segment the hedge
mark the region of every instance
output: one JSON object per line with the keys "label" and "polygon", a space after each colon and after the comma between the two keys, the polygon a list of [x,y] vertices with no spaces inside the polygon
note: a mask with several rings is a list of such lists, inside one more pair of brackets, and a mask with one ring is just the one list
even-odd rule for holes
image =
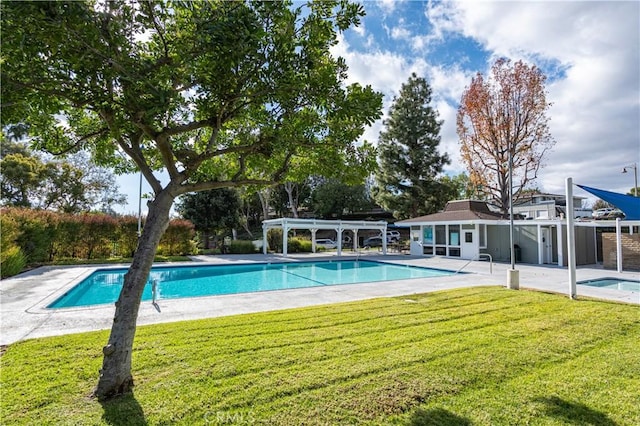
{"label": "hedge", "polygon": [[232,240],[228,251],[232,254],[251,254],[256,253],[256,248],[252,241],[240,240]]}
{"label": "hedge", "polygon": [[[137,229],[138,217],[132,216],[114,217],[100,213],[68,214],[49,211],[18,208],[1,208],[0,213],[2,232],[0,255],[1,268],[0,275],[4,277],[16,274],[26,266],[54,262],[65,259],[99,259],[113,257],[131,258],[137,246]],[[176,219],[171,221],[160,242],[158,253],[166,255],[181,255],[198,253],[193,238],[195,233],[193,224],[186,220]]]}
{"label": "hedge", "polygon": [[290,239],[289,237],[287,247],[289,253],[295,253],[312,252],[312,245],[311,241],[304,239],[295,237]]}
{"label": "hedge", "polygon": [[160,241],[158,249],[158,253],[164,255],[185,255],[195,253],[198,251],[196,242],[194,240],[195,234],[195,229],[193,223],[187,220],[181,219],[175,219],[170,221],[169,225]]}
{"label": "hedge", "polygon": [[17,274],[26,266],[27,260],[26,256],[18,245],[16,241],[19,235],[18,222],[11,216],[0,215],[0,278],[11,276]]}
{"label": "hedge", "polygon": [[[310,240],[297,237],[293,237],[287,239],[287,249],[288,253],[293,253],[312,252],[312,245]],[[282,229],[275,228],[269,230],[267,234],[267,243],[270,250],[274,252],[282,252]]]}

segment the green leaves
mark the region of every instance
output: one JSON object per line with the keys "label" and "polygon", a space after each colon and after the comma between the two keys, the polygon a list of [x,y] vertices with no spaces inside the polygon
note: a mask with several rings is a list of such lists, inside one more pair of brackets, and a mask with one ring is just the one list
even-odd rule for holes
{"label": "green leaves", "polygon": [[424,78],[418,78],[414,73],[402,87],[399,96],[395,98],[389,113],[389,117],[385,122],[385,130],[381,132],[379,140],[380,168],[376,174],[377,189],[375,189],[376,199],[383,207],[394,212],[394,216],[401,218],[415,217],[439,211],[449,199],[449,192],[437,179],[444,165],[449,163],[448,155],[438,153],[442,121],[438,119],[438,113],[431,105],[431,89]]}
{"label": "green leaves", "polygon": [[[121,157],[124,152],[151,179],[154,170],[166,168],[182,193],[195,189],[189,185],[222,177],[230,182],[259,175],[266,183],[297,172],[290,167],[300,163],[318,173],[355,165],[345,160],[355,149],[350,145],[361,136],[365,128],[380,117],[382,95],[367,87],[345,85],[346,67],[343,60],[332,57],[328,49],[337,42],[336,33],[356,24],[364,12],[362,5],[342,1],[314,2],[294,9],[288,2],[198,2],[135,3],[117,2],[28,3],[6,2],[2,5],[3,45],[3,97],[2,125],[26,121],[40,150],[62,151],[82,145],[90,148],[102,164],[110,164],[120,171],[128,170]],[[332,168],[320,160],[310,166],[310,159],[328,156],[333,156]],[[268,135],[269,143],[255,135]]]}

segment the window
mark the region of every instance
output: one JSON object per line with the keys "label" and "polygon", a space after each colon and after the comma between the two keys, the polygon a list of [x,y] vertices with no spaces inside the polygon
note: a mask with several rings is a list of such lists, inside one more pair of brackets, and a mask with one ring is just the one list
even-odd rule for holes
{"label": "window", "polygon": [[[446,245],[446,226],[444,225],[436,225],[435,228],[435,244],[438,245]],[[425,227],[425,231],[426,233],[426,229]]]}
{"label": "window", "polygon": [[423,234],[423,244],[428,245],[432,245],[433,243],[433,226],[429,225],[425,226],[424,225]]}
{"label": "window", "polygon": [[449,225],[449,245],[454,246],[459,246],[460,244],[460,225]]}
{"label": "window", "polygon": [[449,247],[449,256],[452,257],[460,257],[460,248],[455,248],[451,247],[450,249]]}
{"label": "window", "polygon": [[410,235],[411,233],[411,240],[416,242],[419,241],[420,241],[420,230],[421,230],[420,226],[411,226]]}
{"label": "window", "polygon": [[465,243],[473,243],[473,233],[471,232],[465,232]]}
{"label": "window", "polygon": [[479,228],[479,248],[487,248],[487,240],[486,242],[487,232],[486,225],[480,223]]}

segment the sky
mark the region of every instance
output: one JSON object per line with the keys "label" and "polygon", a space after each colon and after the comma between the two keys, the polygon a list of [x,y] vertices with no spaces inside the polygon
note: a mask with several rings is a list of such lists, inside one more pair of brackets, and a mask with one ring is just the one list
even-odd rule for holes
{"label": "sky", "polygon": [[[340,35],[332,54],[344,57],[349,68],[347,83],[358,82],[384,94],[384,117],[365,131],[364,139],[376,143],[389,107],[403,84],[413,72],[426,79],[433,91],[433,104],[443,121],[440,150],[449,154],[452,163],[444,171],[451,176],[466,171],[459,155],[460,147],[455,127],[456,112],[463,92],[478,72],[486,76],[492,64],[499,58],[524,61],[540,68],[546,76],[547,101],[553,103],[548,111],[550,131],[557,144],[546,155],[537,179],[532,185],[547,193],[565,194],[565,178],[572,176],[574,183],[625,193],[634,186],[633,168],[623,175],[622,167],[640,163],[640,2],[636,1],[548,1],[467,1],[455,2],[382,0],[362,2],[366,12],[359,27],[350,29]],[[118,210],[124,213],[138,213],[138,176],[121,176],[118,180],[121,192],[128,194],[129,204]],[[589,204],[596,200],[593,196],[576,187],[573,194],[586,197]]]}

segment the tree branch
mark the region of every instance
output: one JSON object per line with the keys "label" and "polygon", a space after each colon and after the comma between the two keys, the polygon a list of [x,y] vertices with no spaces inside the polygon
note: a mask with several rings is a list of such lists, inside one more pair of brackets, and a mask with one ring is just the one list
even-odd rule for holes
{"label": "tree branch", "polygon": [[217,118],[211,118],[203,120],[195,121],[182,125],[171,127],[166,127],[161,130],[160,135],[164,135],[171,136],[206,127],[215,125]]}
{"label": "tree branch", "polygon": [[245,180],[231,181],[233,180],[223,181],[215,181],[204,182],[182,185],[176,190],[176,196],[192,192],[196,192],[229,187],[239,187],[247,185],[257,185],[270,186],[278,183],[275,181],[263,179],[243,179]]}
{"label": "tree branch", "polygon": [[151,187],[155,195],[162,191],[162,187],[160,181],[156,178],[151,169],[148,165],[142,153],[141,142],[144,136],[142,132],[141,134],[136,135],[131,138],[133,142],[131,145],[127,144],[122,137],[117,138],[117,142],[120,147],[136,164],[139,170],[143,175]]}
{"label": "tree branch", "polygon": [[104,134],[109,131],[108,127],[104,127],[96,131],[85,135],[79,139],[71,146],[60,151],[56,152],[51,151],[45,148],[47,152],[55,156],[62,155],[72,151],[88,139]]}
{"label": "tree branch", "polygon": [[159,27],[158,23],[157,23],[151,2],[143,2],[147,7],[152,23],[162,43],[164,52],[164,56],[168,62],[169,60],[169,52],[167,44],[162,32]]}

